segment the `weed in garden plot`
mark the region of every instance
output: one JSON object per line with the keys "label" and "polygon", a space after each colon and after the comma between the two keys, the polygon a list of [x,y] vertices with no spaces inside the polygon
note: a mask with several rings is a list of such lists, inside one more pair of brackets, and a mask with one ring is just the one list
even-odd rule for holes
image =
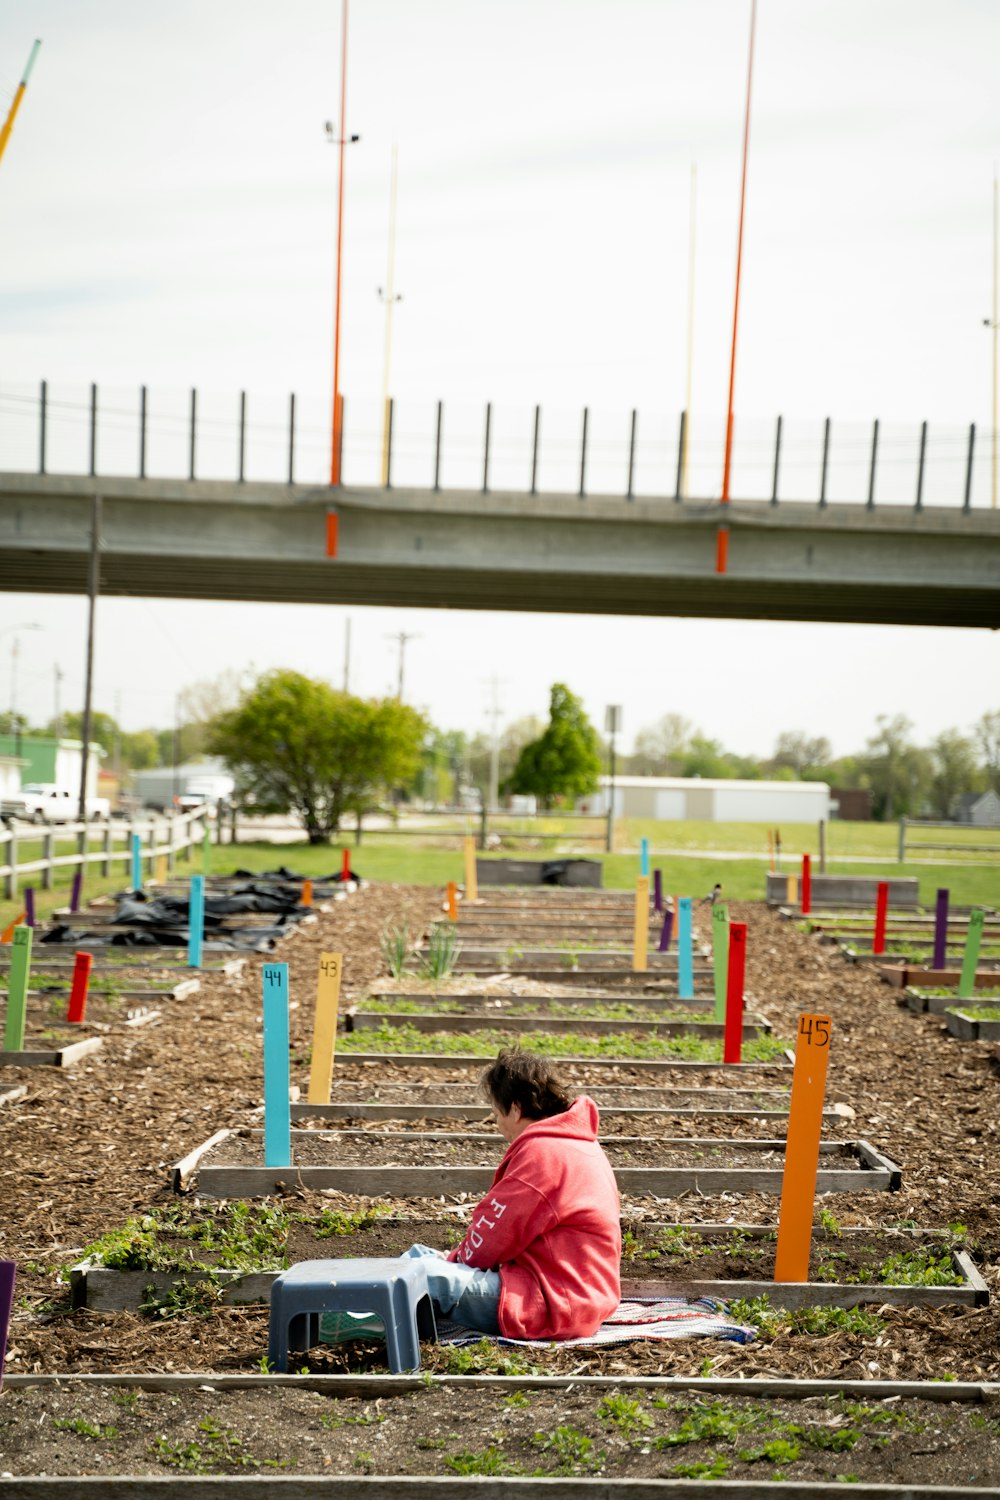
{"label": "weed in garden plot", "polygon": [[550,1433],[539,1431],[535,1433],[534,1444],[543,1452],[552,1454],[558,1462],[552,1473],[556,1475],[576,1475],[601,1470],[606,1460],[606,1451],[596,1449],[592,1438],[570,1425],[564,1423]]}
{"label": "weed in garden plot", "polygon": [[[645,1059],[672,1059],[705,1062],[722,1062],[722,1041],[695,1036],[664,1037],[656,1034],[635,1037],[625,1034],[597,1037],[576,1033],[526,1032],[518,1035],[518,1045],[525,1051],[539,1052],[553,1058],[580,1057],[605,1057]],[[384,1023],[374,1028],[348,1033],[338,1041],[341,1052],[377,1052],[404,1054],[425,1052],[445,1055],[489,1057],[511,1042],[511,1033],[497,1028],[469,1035],[443,1032],[426,1033],[408,1025],[394,1026]],[[743,1060],[763,1063],[784,1060],[784,1043],[770,1035],[748,1039],[743,1046]]]}
{"label": "weed in garden plot", "polygon": [[734,1322],[754,1325],[764,1334],[772,1337],[783,1328],[793,1334],[808,1334],[820,1336],[837,1331],[863,1337],[875,1337],[884,1330],[885,1322],[862,1307],[844,1308],[817,1306],[788,1310],[775,1308],[766,1294],[749,1299],[732,1299],[729,1303],[729,1313]]}
{"label": "weed in garden plot", "polygon": [[631,1398],[623,1393],[613,1393],[603,1398],[597,1408],[597,1415],[602,1421],[614,1426],[625,1439],[634,1439],[653,1426],[653,1419],[642,1407],[641,1401],[637,1398]]}
{"label": "weed in garden plot", "polygon": [[696,1462],[689,1464],[677,1464],[671,1471],[672,1477],[696,1479],[712,1479],[724,1477],[730,1468],[730,1462],[724,1455],[716,1454],[711,1457],[711,1462]]}
{"label": "weed in garden plot", "polygon": [[154,1209],[140,1218],[132,1217],[85,1248],[84,1256],[110,1269],[157,1271],[182,1270],[205,1272],[207,1276],[220,1269],[242,1272],[284,1269],[289,1264],[285,1250],[289,1221],[285,1210],[265,1200],[252,1203],[236,1200],[218,1205],[204,1205],[200,1210],[202,1217],[194,1219],[186,1205],[178,1204],[165,1209]]}
{"label": "weed in garden plot", "polygon": [[437,923],[432,927],[425,952],[418,971],[422,978],[436,979],[446,978],[451,972],[459,956],[461,949],[454,924]]}
{"label": "weed in garden plot", "polygon": [[384,962],[391,976],[398,979],[403,973],[412,945],[409,929],[406,925],[394,925],[388,923],[383,927],[380,937],[380,951]]}
{"label": "weed in garden plot", "polygon": [[387,1420],[386,1415],[379,1410],[376,1403],[376,1408],[366,1407],[360,1414],[351,1416],[343,1416],[335,1411],[321,1414],[319,1418],[320,1424],[329,1430],[333,1430],[346,1426],[364,1426],[381,1424]]}
{"label": "weed in garden plot", "polygon": [[956,1269],[949,1250],[920,1247],[892,1254],[880,1262],[865,1265],[853,1272],[845,1273],[835,1262],[848,1260],[846,1253],[832,1252],[817,1266],[815,1274],[818,1281],[837,1282],[844,1284],[870,1284],[928,1286],[960,1286],[965,1278]]}
{"label": "weed in garden plot", "polygon": [[360,1209],[354,1212],[325,1207],[317,1220],[305,1215],[296,1216],[299,1222],[312,1225],[314,1235],[317,1239],[348,1236],[373,1227],[380,1218],[392,1211],[387,1205],[374,1205],[365,1209]]}
{"label": "weed in garden plot", "polygon": [[442,1373],[453,1374],[491,1373],[507,1376],[538,1375],[544,1373],[543,1367],[532,1363],[520,1352],[505,1352],[495,1343],[486,1337],[474,1343],[467,1345],[442,1344],[436,1345],[431,1355],[436,1354],[443,1366]]}
{"label": "weed in garden plot", "polygon": [[65,1419],[61,1418],[53,1418],[53,1426],[56,1430],[72,1432],[80,1436],[105,1441],[111,1441],[116,1439],[120,1436],[119,1429],[110,1425],[94,1424],[82,1418]]}
{"label": "weed in garden plot", "polygon": [[197,1424],[200,1437],[186,1443],[171,1441],[162,1433],[148,1449],[163,1465],[190,1473],[203,1474],[253,1467],[280,1469],[292,1467],[295,1460],[257,1460],[231,1429],[219,1426],[212,1418],[206,1417]]}
{"label": "weed in garden plot", "polygon": [[456,1474],[464,1476],[476,1475],[489,1476],[521,1476],[525,1472],[520,1465],[509,1463],[504,1457],[500,1447],[495,1444],[490,1444],[480,1452],[466,1450],[450,1455],[444,1460],[446,1467]]}
{"label": "weed in garden plot", "polygon": [[144,1288],[138,1311],[144,1315],[164,1319],[179,1317],[203,1316],[214,1311],[220,1303],[221,1289],[208,1272],[205,1278],[194,1282],[178,1282],[162,1290],[150,1284]]}

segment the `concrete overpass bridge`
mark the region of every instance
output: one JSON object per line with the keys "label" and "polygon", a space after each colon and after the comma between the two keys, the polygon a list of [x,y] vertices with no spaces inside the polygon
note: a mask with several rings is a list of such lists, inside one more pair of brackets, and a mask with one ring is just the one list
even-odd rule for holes
{"label": "concrete overpass bridge", "polygon": [[112,477],[0,472],[0,585],[6,592],[86,593],[94,495],[101,496],[100,585],[102,594],[308,603],[402,605],[445,608],[996,627],[1000,625],[1000,514],[998,510],[737,500],[724,509],[730,533],[728,574],[715,573],[715,534],[724,512],[719,503],[606,495],[527,494],[506,492]]}

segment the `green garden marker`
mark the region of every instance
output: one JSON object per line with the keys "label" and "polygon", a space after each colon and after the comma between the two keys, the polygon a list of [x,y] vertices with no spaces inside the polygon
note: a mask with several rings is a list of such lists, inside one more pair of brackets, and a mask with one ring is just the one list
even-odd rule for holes
{"label": "green garden marker", "polygon": [[720,1023],[725,1022],[728,973],[729,934],[728,907],[724,904],[717,904],[712,909],[712,943],[714,978],[714,1020]]}
{"label": "green garden marker", "polygon": [[958,998],[971,998],[974,993],[977,967],[984,922],[984,911],[980,908],[972,908],[969,915],[967,936],[958,990]]}
{"label": "green garden marker", "polygon": [[18,925],[13,934],[9,970],[7,1007],[4,1037],[4,1051],[24,1051],[26,1003],[31,957],[32,929],[25,925]]}

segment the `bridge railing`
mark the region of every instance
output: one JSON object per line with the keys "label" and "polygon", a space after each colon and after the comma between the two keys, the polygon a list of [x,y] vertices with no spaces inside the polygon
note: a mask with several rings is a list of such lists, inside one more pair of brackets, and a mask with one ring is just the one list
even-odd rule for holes
{"label": "bridge railing", "polygon": [[[347,485],[427,488],[702,500],[719,498],[724,432],[719,414],[581,410],[500,403],[377,400],[346,397],[341,475]],[[236,392],[57,385],[45,381],[31,385],[0,382],[0,471],[328,484],[330,468],[329,402],[317,397]],[[922,421],[910,423],[797,418],[743,419],[736,415],[732,495],[736,499],[851,504],[962,508],[990,506],[995,500],[996,436],[989,428]]]}

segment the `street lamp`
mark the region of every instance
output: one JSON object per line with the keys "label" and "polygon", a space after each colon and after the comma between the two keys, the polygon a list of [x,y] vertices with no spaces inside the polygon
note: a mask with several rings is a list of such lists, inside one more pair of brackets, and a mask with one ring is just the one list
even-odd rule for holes
{"label": "street lamp", "polygon": [[347,137],[345,128],[348,0],[342,0],[342,55],[339,136],[335,131],[332,121],[325,122],[328,142],[339,147],[337,246],[335,300],[334,361],[331,470],[331,486],[338,486],[341,480],[342,408],[339,359],[340,349],[342,261],[344,185],[344,148],[347,143],[356,143],[360,138],[357,134]]}
{"label": "street lamp", "polygon": [[[15,756],[20,758],[21,742],[20,726],[17,717],[17,663],[19,652],[19,640],[15,632],[11,654],[11,731],[14,737]],[[38,622],[20,622],[0,629],[0,636],[22,630],[39,630],[43,628]]]}

